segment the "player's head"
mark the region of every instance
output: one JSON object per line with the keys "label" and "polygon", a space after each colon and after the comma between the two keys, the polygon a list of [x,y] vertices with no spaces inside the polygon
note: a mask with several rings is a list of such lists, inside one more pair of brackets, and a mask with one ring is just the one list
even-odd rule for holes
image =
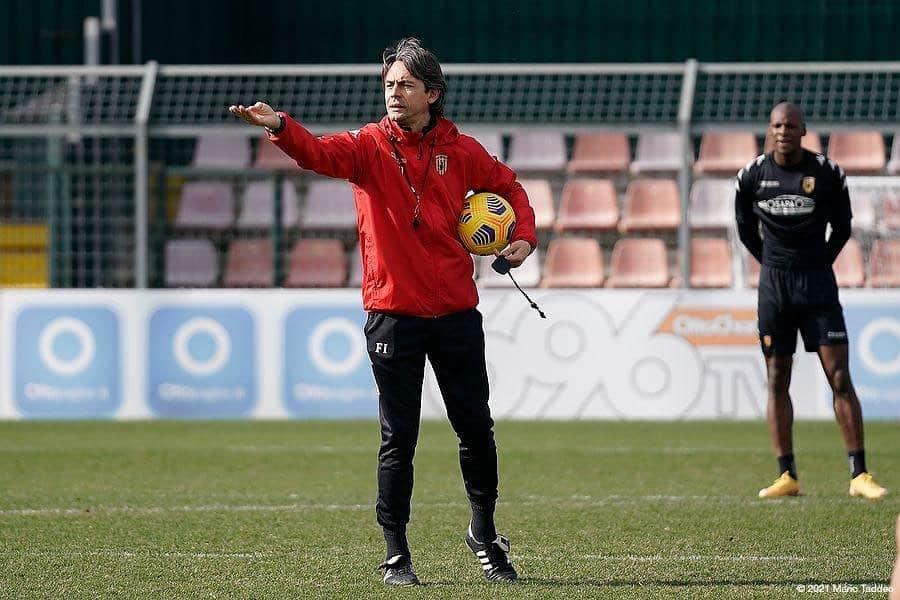
{"label": "player's head", "polygon": [[782,102],[774,106],[770,114],[767,138],[771,139],[774,153],[784,156],[792,157],[798,155],[801,151],[801,139],[806,133],[806,126],[803,113],[799,106],[788,102]]}
{"label": "player's head", "polygon": [[384,86],[385,103],[388,117],[402,125],[410,123],[428,114],[433,117],[443,116],[445,95],[447,87],[440,65],[434,53],[423,47],[417,38],[406,38],[401,40],[394,46],[385,49],[383,56],[382,78]]}

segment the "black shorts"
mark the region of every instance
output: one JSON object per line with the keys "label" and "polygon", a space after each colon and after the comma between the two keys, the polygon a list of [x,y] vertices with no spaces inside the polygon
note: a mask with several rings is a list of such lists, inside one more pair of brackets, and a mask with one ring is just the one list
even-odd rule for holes
{"label": "black shorts", "polygon": [[848,340],[843,313],[838,297],[838,289],[832,268],[793,270],[783,270],[762,265],[759,283],[758,308],[758,328],[761,347],[765,356],[794,354],[798,329],[807,352],[817,351],[820,346],[846,344]]}

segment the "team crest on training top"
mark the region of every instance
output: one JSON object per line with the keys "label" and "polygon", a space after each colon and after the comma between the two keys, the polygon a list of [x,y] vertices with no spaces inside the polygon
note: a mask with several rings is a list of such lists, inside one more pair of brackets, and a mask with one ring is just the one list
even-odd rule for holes
{"label": "team crest on training top", "polygon": [[444,175],[448,168],[448,156],[443,154],[435,156],[435,165],[438,175]]}
{"label": "team crest on training top", "polygon": [[811,176],[802,178],[802,188],[805,194],[809,194],[813,192],[815,187],[815,178]]}

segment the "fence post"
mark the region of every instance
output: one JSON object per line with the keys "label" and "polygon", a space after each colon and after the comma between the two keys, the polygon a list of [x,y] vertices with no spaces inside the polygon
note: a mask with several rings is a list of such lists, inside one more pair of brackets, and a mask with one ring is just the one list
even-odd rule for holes
{"label": "fence post", "polygon": [[148,151],[148,136],[147,129],[151,104],[158,69],[158,65],[154,60],[147,63],[141,85],[139,101],[135,117],[134,154],[135,158],[134,189],[135,198],[134,245],[134,273],[134,288],[143,289],[148,286],[148,256],[149,252],[148,219],[148,166],[149,162]]}
{"label": "fence post", "polygon": [[690,270],[691,251],[690,247],[689,200],[693,162],[693,145],[691,135],[691,123],[698,67],[697,59],[688,59],[685,64],[677,121],[679,134],[681,139],[681,164],[678,177],[679,192],[681,199],[681,220],[678,236],[678,243],[684,288],[690,288],[691,268]]}

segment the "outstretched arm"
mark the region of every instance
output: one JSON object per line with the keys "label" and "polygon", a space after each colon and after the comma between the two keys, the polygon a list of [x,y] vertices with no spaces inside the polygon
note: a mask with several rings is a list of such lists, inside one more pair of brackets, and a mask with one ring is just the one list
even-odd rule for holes
{"label": "outstretched arm", "polygon": [[285,113],[276,111],[268,104],[257,102],[251,106],[233,105],[228,110],[235,116],[252,125],[267,127],[267,138],[293,159],[302,168],[314,171],[325,176],[356,181],[359,172],[357,168],[357,138],[355,134],[348,132],[332,135],[317,137]]}

